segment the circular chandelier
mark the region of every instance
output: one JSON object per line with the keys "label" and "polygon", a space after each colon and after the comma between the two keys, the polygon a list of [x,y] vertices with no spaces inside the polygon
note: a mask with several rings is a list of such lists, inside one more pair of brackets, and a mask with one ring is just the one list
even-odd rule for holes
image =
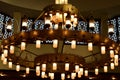
{"label": "circular chandelier", "polygon": [[[2,48],[1,60],[3,61],[3,64],[7,64],[8,61],[8,64],[9,68],[12,68],[12,64],[16,64],[16,71],[20,71],[20,66],[26,67],[26,74],[29,74],[31,68],[36,70],[36,76],[41,76],[41,78],[47,78],[54,79],[56,72],[60,76],[62,80],[64,80],[67,78],[75,79],[76,77],[80,79],[82,75],[87,76],[88,76],[88,70],[91,69],[95,69],[95,73],[97,76],[99,72],[99,68],[103,67],[104,71],[104,72],[108,72],[108,68],[109,64],[112,70],[113,70],[115,66],[118,66],[119,60],[119,45],[110,39],[105,37],[103,37],[99,34],[91,33],[83,31],[78,31],[77,28],[79,16],[79,12],[76,7],[70,4],[68,4],[68,0],[56,0],[55,2],[56,4],[45,7],[40,15],[36,20],[40,19],[44,21],[44,29],[40,30],[35,30],[27,31],[28,21],[25,17],[22,21],[22,29],[24,30],[19,33],[12,35],[12,36],[2,40],[2,44],[1,48]],[[27,60],[27,55],[23,60],[19,55],[19,57],[15,55],[15,51],[16,47],[20,49],[20,52],[24,52],[26,49],[27,44],[35,44],[35,47],[39,49],[44,44],[46,40],[50,40],[53,47],[53,48],[58,49],[60,44],[59,41],[69,41],[71,46],[72,47],[70,48],[75,50],[77,46],[77,42],[84,42],[84,45],[88,46],[87,47],[89,52],[93,52],[93,46],[97,46],[98,47],[103,58],[101,61],[97,61],[89,64],[85,62],[85,61],[84,57],[75,55],[73,54],[68,54],[57,51],[56,53],[50,53],[39,55],[32,61]],[[93,18],[89,20],[89,28],[93,31],[95,26],[95,22]],[[114,25],[110,24],[108,30],[108,32],[112,35],[114,31],[112,26]],[[9,21],[7,25],[7,30],[11,32],[11,22]]]}

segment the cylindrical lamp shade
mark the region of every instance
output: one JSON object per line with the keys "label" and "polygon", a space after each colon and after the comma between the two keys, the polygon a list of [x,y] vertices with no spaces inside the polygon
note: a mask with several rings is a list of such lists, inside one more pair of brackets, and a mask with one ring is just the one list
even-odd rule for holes
{"label": "cylindrical lamp shade", "polygon": [[76,48],[76,42],[77,41],[73,40],[71,42],[71,48],[74,49]]}
{"label": "cylindrical lamp shade", "polygon": [[54,78],[54,73],[50,73],[50,79],[53,80]]}
{"label": "cylindrical lamp shade", "polygon": [[65,73],[62,73],[61,76],[61,80],[65,80]]}
{"label": "cylindrical lamp shade", "polygon": [[93,49],[93,43],[92,42],[88,42],[88,51],[92,51]]}
{"label": "cylindrical lamp shade", "polygon": [[114,70],[115,67],[113,62],[111,63],[110,64],[111,70]]}
{"label": "cylindrical lamp shade", "polygon": [[40,48],[41,46],[41,41],[40,40],[36,40],[36,48]]}
{"label": "cylindrical lamp shade", "polygon": [[53,70],[57,70],[57,63],[53,63]]}
{"label": "cylindrical lamp shade", "polygon": [[89,20],[89,27],[90,29],[94,29],[95,27],[95,23],[94,19],[90,19],[92,20]]}
{"label": "cylindrical lamp shade", "polygon": [[75,72],[77,73],[80,69],[79,70],[79,65],[75,65]]}
{"label": "cylindrical lamp shade", "polygon": [[104,71],[105,73],[108,72],[108,66],[105,65],[104,67]]}
{"label": "cylindrical lamp shade", "polygon": [[29,74],[30,72],[30,68],[28,67],[26,67],[26,74]]}
{"label": "cylindrical lamp shade", "polygon": [[1,54],[1,60],[3,61],[5,58],[4,54]]}
{"label": "cylindrical lamp shade", "polygon": [[76,73],[71,73],[71,79],[73,79],[74,80],[76,76]]}
{"label": "cylindrical lamp shade", "polygon": [[25,50],[26,44],[25,42],[21,42],[21,50]]}
{"label": "cylindrical lamp shade", "polygon": [[8,55],[8,50],[6,49],[3,50],[4,57],[7,57]]}
{"label": "cylindrical lamp shade", "polygon": [[20,65],[18,63],[16,66],[16,71],[20,71]]}
{"label": "cylindrical lamp shade", "polygon": [[3,63],[5,66],[7,63],[7,58],[4,58]]}
{"label": "cylindrical lamp shade", "polygon": [[114,50],[110,50],[110,57],[113,58],[114,58]]}
{"label": "cylindrical lamp shade", "polygon": [[114,65],[117,66],[118,66],[119,62],[119,57],[120,56],[116,55],[114,57]]}
{"label": "cylindrical lamp shade", "polygon": [[114,25],[110,23],[108,26],[108,32],[109,34],[113,34],[114,32]]}
{"label": "cylindrical lamp shade", "polygon": [[87,76],[88,76],[88,70],[85,70],[84,75]]}
{"label": "cylindrical lamp shade", "polygon": [[53,48],[57,48],[58,46],[58,41],[59,40],[55,39],[53,41]]}
{"label": "cylindrical lamp shade", "polygon": [[83,75],[84,71],[83,68],[80,68],[81,75]]}
{"label": "cylindrical lamp shade", "polygon": [[82,74],[81,76],[81,71],[79,69],[78,74],[78,78],[81,78]]}
{"label": "cylindrical lamp shade", "polygon": [[105,54],[106,52],[106,47],[105,46],[101,46],[101,54]]}
{"label": "cylindrical lamp shade", "polygon": [[14,54],[14,46],[12,44],[10,47],[10,53],[13,54]]}
{"label": "cylindrical lamp shade", "polygon": [[99,73],[99,69],[97,68],[95,68],[95,75],[98,75]]}
{"label": "cylindrical lamp shade", "polygon": [[41,72],[41,78],[45,78],[45,72]]}
{"label": "cylindrical lamp shade", "polygon": [[65,63],[65,71],[69,71],[69,63]]}
{"label": "cylindrical lamp shade", "polygon": [[46,69],[46,64],[42,64],[42,71],[44,71],[45,73]]}
{"label": "cylindrical lamp shade", "polygon": [[40,76],[40,66],[36,66],[36,76]]}
{"label": "cylindrical lamp shade", "polygon": [[10,62],[12,61],[8,62],[8,68],[10,68],[11,70],[12,66],[12,62]]}

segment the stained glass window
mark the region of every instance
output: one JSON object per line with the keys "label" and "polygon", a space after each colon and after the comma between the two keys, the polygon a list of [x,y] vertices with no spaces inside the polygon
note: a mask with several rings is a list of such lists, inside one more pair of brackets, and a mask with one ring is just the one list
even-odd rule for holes
{"label": "stained glass window", "polygon": [[117,26],[118,30],[118,38],[120,42],[120,17],[118,17],[118,28]]}

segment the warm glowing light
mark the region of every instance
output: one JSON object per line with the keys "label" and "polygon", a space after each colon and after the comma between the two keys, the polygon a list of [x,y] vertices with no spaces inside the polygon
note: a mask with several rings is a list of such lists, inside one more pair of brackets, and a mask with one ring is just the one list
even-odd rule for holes
{"label": "warm glowing light", "polygon": [[50,79],[53,80],[54,78],[54,73],[50,73],[49,76],[50,74]]}
{"label": "warm glowing light", "polygon": [[8,55],[8,50],[6,49],[3,50],[4,57],[7,57]]}
{"label": "warm glowing light", "polygon": [[85,74],[83,75],[88,76],[88,70],[85,70]]}
{"label": "warm glowing light", "polygon": [[12,66],[12,62],[10,62],[12,61],[8,62],[8,68],[10,68],[11,70]]}
{"label": "warm glowing light", "polygon": [[90,42],[88,44],[88,51],[92,51],[93,49],[93,44],[94,43]]}
{"label": "warm glowing light", "polygon": [[98,75],[99,73],[99,69],[97,68],[95,68],[95,75]]}
{"label": "warm glowing light", "polygon": [[109,34],[113,34],[114,32],[114,25],[113,24],[109,24],[108,27],[108,32]]}
{"label": "warm glowing light", "polygon": [[65,80],[65,73],[62,73],[61,76],[61,80]]}
{"label": "warm glowing light", "polygon": [[1,54],[1,60],[3,61],[5,58],[4,54]]}
{"label": "warm glowing light", "polygon": [[57,48],[58,46],[58,41],[59,40],[55,39],[53,41],[53,48]]}
{"label": "warm glowing light", "polygon": [[45,78],[45,72],[41,72],[41,77],[44,78]]}
{"label": "warm glowing light", "polygon": [[40,66],[36,66],[36,76],[40,76]]}
{"label": "warm glowing light", "polygon": [[13,54],[14,52],[14,46],[12,44],[10,47],[10,53]]}
{"label": "warm glowing light", "polygon": [[16,71],[20,71],[20,65],[18,63],[16,66]]}
{"label": "warm glowing light", "polygon": [[53,63],[53,70],[57,70],[57,63]]}
{"label": "warm glowing light", "polygon": [[77,41],[73,40],[71,42],[71,48],[74,49],[76,48],[76,42]]}
{"label": "warm glowing light", "polygon": [[21,42],[21,50],[25,50],[26,44],[25,42]]}
{"label": "warm glowing light", "polygon": [[29,74],[30,72],[30,68],[28,67],[26,67],[26,74]]}
{"label": "warm glowing light", "polygon": [[45,73],[46,69],[46,64],[42,64],[42,71],[44,71]]}
{"label": "warm glowing light", "polygon": [[23,26],[27,27],[28,25],[29,24],[25,21],[23,21],[22,23],[22,27]]}
{"label": "warm glowing light", "polygon": [[12,25],[10,23],[8,26],[7,24],[7,29],[10,30],[12,30]]}
{"label": "warm glowing light", "polygon": [[119,59],[119,57],[120,56],[116,55],[114,57],[114,65],[117,66],[118,66],[119,62],[118,63]]}
{"label": "warm glowing light", "polygon": [[110,64],[111,70],[114,70],[115,67],[113,62],[111,63]]}
{"label": "warm glowing light", "polygon": [[105,65],[104,67],[104,71],[105,73],[108,72],[108,66]]}
{"label": "warm glowing light", "polygon": [[69,71],[69,63],[65,63],[65,71]]}
{"label": "warm glowing light", "polygon": [[89,22],[89,28],[95,28],[95,22],[92,18]]}
{"label": "warm glowing light", "polygon": [[78,74],[78,78],[81,78],[82,74],[81,76],[81,71],[79,69]]}
{"label": "warm glowing light", "polygon": [[36,40],[36,48],[40,48],[41,46],[41,41],[40,40]]}
{"label": "warm glowing light", "polygon": [[3,63],[5,66],[7,63],[7,58],[4,58]]}
{"label": "warm glowing light", "polygon": [[106,53],[106,49],[105,46],[101,46],[101,54],[105,54]]}
{"label": "warm glowing light", "polygon": [[79,65],[75,65],[75,72],[77,73],[79,70]]}
{"label": "warm glowing light", "polygon": [[81,75],[83,75],[83,71],[84,73],[83,69],[84,68],[80,68]]}
{"label": "warm glowing light", "polygon": [[110,50],[110,57],[113,58],[114,56],[114,50]]}
{"label": "warm glowing light", "polygon": [[71,73],[71,79],[73,79],[74,80],[76,76],[76,73]]}

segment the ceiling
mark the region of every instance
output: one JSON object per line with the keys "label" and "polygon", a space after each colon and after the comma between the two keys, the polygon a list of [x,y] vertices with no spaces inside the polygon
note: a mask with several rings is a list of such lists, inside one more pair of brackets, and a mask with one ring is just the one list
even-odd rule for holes
{"label": "ceiling", "polygon": [[[70,4],[72,4],[76,6],[79,10],[83,16],[87,16],[91,15],[91,14],[96,16],[97,17],[102,15],[106,15],[112,17],[110,16],[119,15],[120,13],[120,9],[119,11],[120,5],[120,0],[91,0],[93,1],[89,0],[68,0]],[[35,17],[38,16],[38,15],[43,8],[50,4],[54,4],[55,1],[53,0],[0,0],[0,4],[1,10],[11,14],[11,12],[13,12],[17,11],[21,12],[25,14],[28,14],[29,16],[34,15],[31,17]],[[16,8],[13,7],[15,6]]]}

